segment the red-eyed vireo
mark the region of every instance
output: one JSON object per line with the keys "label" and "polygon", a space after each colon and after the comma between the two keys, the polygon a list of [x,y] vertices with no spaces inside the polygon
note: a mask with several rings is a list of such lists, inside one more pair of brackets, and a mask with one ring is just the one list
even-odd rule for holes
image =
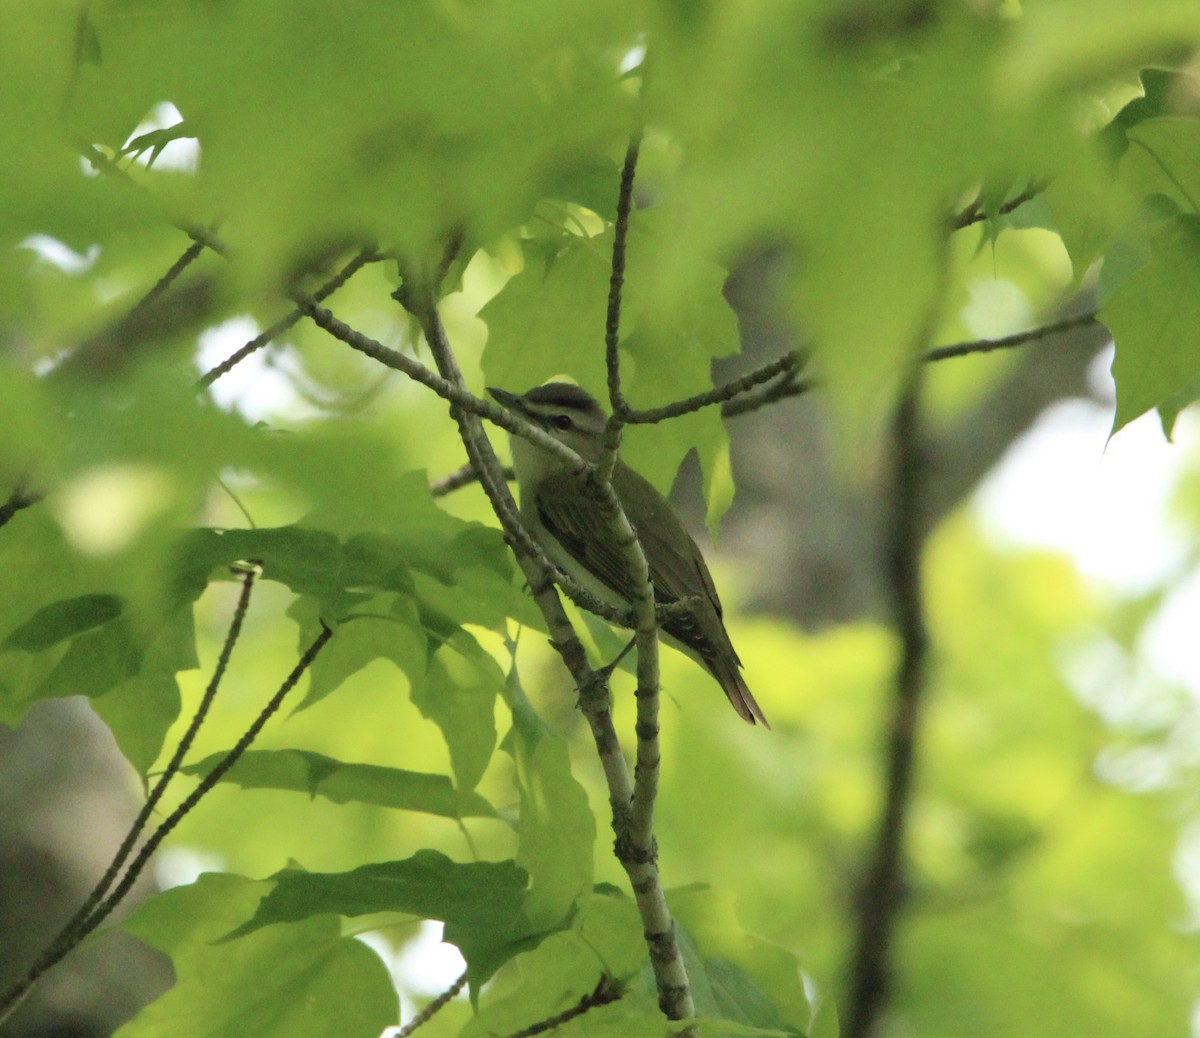
{"label": "red-eyed vireo", "polygon": [[[666,606],[691,598],[694,604],[664,621],[661,630],[665,640],[697,661],[718,681],[737,713],[750,723],[768,723],[740,673],[741,664],[723,623],[721,602],[701,552],[662,494],[641,476],[617,459],[612,475],[612,487],[638,537],[647,562],[657,604]],[[523,521],[551,560],[591,592],[611,605],[627,609],[632,601],[631,585],[620,547],[614,543],[595,496],[586,492],[583,478],[574,473],[566,461],[518,436],[510,437]],[[489,387],[488,392],[506,408],[549,433],[588,462],[598,461],[607,417],[596,400],[574,384],[550,383],[520,395]]]}

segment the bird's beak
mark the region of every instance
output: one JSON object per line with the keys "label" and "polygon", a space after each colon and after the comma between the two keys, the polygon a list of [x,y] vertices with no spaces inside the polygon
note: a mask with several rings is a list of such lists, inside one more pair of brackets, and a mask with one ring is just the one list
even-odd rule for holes
{"label": "bird's beak", "polygon": [[487,387],[487,392],[501,405],[512,412],[524,415],[524,410],[521,406],[521,399],[519,395],[494,387]]}

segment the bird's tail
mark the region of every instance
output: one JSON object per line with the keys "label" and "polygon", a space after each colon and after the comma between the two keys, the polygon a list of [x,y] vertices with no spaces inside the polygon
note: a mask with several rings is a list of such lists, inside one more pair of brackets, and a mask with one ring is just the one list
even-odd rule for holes
{"label": "bird's tail", "polygon": [[710,670],[721,685],[731,704],[740,716],[750,724],[761,723],[765,728],[770,729],[770,725],[742,676],[740,666],[735,657],[707,661]]}

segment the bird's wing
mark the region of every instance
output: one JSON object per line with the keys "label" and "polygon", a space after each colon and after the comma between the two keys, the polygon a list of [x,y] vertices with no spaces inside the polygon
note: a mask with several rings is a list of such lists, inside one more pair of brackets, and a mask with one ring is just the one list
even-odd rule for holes
{"label": "bird's wing", "polygon": [[[705,643],[723,637],[722,607],[710,574],[697,545],[670,508],[665,498],[637,473],[619,462],[613,476],[613,486],[642,544],[658,604],[665,605],[697,595],[703,603],[698,615],[677,615],[666,622],[664,628],[680,641],[706,655],[713,650]],[[543,480],[536,494],[538,516],[547,530],[578,563],[627,602],[632,600],[632,586],[621,551],[611,543],[600,501],[574,474],[566,473]],[[700,622],[707,607],[713,609],[715,623]]]}
{"label": "bird's wing", "polygon": [[666,619],[662,628],[684,645],[697,653],[711,669],[714,660],[726,652],[735,662],[740,663],[724,628],[722,606],[709,570],[696,543],[670,507],[665,498],[637,473],[624,465],[614,471],[613,485],[622,501],[631,499],[646,502],[648,514],[639,525],[635,516],[630,517],[636,528],[649,564],[657,601],[664,606],[691,596],[699,599],[698,606]]}
{"label": "bird's wing", "polygon": [[[663,625],[663,630],[692,652],[718,680],[733,706],[746,721],[768,723],[740,673],[740,662],[723,624],[721,604],[710,573],[697,545],[659,492],[634,471],[618,462],[613,474],[613,487],[640,539],[658,604],[667,605],[692,596],[699,599],[697,606],[672,616]],[[632,599],[632,587],[621,550],[608,546],[607,524],[599,497],[571,473],[544,478],[535,496],[538,516],[543,526],[581,566],[627,602]]]}
{"label": "bird's wing", "polygon": [[633,599],[632,583],[627,573],[621,550],[612,544],[607,532],[607,523],[598,497],[589,491],[580,478],[570,472],[544,478],[537,488],[535,498],[538,517],[545,528],[577,562],[596,578],[627,602]]}

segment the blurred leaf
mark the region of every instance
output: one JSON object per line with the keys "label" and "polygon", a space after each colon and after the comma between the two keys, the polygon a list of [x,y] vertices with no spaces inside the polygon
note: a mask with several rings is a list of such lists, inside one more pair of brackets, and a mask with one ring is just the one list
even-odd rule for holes
{"label": "blurred leaf", "polygon": [[0,651],[18,649],[30,652],[39,652],[63,640],[107,623],[120,615],[124,606],[118,595],[90,594],[53,603],[40,609],[27,621],[9,634],[0,645]]}
{"label": "blurred leaf", "polygon": [[[494,817],[495,811],[480,794],[455,789],[448,777],[374,765],[346,763],[315,752],[295,750],[248,750],[221,779],[245,788],[292,790],[326,798],[336,803],[355,801],[393,808],[423,812],[450,818]],[[224,758],[224,754],[215,754],[181,769],[186,774],[204,777]]]}
{"label": "blurred leaf", "polygon": [[[669,900],[678,924],[684,928],[702,974],[697,980],[697,1010],[702,1014],[782,1034],[801,1035],[812,1012],[802,985],[798,959],[787,950],[746,933],[734,913],[732,896],[693,888],[672,893]],[[704,1006],[699,995],[705,991]]]}

